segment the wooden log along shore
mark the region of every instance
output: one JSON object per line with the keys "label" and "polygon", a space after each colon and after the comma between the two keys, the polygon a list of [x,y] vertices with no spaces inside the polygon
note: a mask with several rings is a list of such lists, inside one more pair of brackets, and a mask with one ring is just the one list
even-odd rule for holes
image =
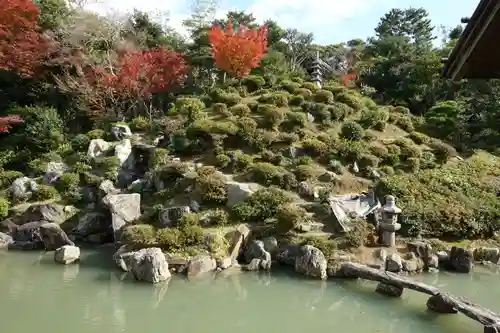
{"label": "wooden log along shore", "polygon": [[437,288],[393,273],[376,269],[357,263],[347,262],[342,265],[342,270],[345,276],[350,277],[356,277],[368,280],[376,281],[383,285],[398,289],[402,291],[398,294],[401,295],[403,288],[409,289],[424,293],[431,296],[427,303],[427,307],[431,310],[442,313],[455,313],[459,312],[484,325],[484,333],[500,333],[500,315],[473,302],[465,298],[456,296],[443,292]]}

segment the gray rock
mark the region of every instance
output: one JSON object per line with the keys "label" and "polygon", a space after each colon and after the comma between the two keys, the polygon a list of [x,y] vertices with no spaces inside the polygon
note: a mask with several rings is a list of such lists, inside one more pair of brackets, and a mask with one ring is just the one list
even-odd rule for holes
{"label": "gray rock", "polygon": [[497,264],[500,262],[500,250],[497,248],[490,248],[482,247],[474,250],[474,260],[477,261],[487,261],[492,263]]}
{"label": "gray rock", "polygon": [[244,256],[247,263],[251,262],[254,259],[258,259],[265,262],[260,266],[263,266],[267,268],[270,268],[271,264],[271,256],[269,252],[265,250],[264,244],[265,243],[259,240],[252,240],[254,241],[250,242],[245,250]]}
{"label": "gray rock", "polygon": [[130,271],[136,280],[154,283],[158,283],[167,280],[171,275],[168,269],[168,264],[164,255],[160,248],[144,248],[134,253],[130,258]]}
{"label": "gray rock", "polygon": [[295,262],[295,271],[299,273],[303,274],[307,276],[314,277],[322,279],[326,279],[327,275],[326,268],[327,270],[327,262],[325,257],[323,253],[318,249],[310,245],[305,245],[300,248],[300,254],[296,257]]}
{"label": "gray rock", "polygon": [[47,165],[43,179],[44,184],[51,185],[55,183],[59,179],[61,175],[68,171],[69,171],[69,167],[64,163],[60,162],[49,162]]}
{"label": "gray rock", "polygon": [[434,254],[429,257],[431,258],[428,258],[426,265],[428,269],[435,269],[439,268],[439,259],[437,255]]}
{"label": "gray rock", "polygon": [[92,158],[105,155],[106,153],[111,147],[110,143],[107,142],[102,139],[92,139],[90,142],[87,153],[88,156]]}
{"label": "gray rock", "polygon": [[453,246],[450,253],[450,262],[451,266],[455,271],[463,273],[467,273],[471,272],[473,264],[473,255],[472,251],[464,248]]}
{"label": "gray rock", "polygon": [[242,202],[249,197],[258,189],[258,185],[251,183],[243,183],[232,181],[227,181],[227,191],[228,199],[226,203],[227,206],[230,207]]}
{"label": "gray rock", "polygon": [[124,139],[114,147],[114,156],[118,158],[120,162],[120,164],[123,169],[130,170],[134,168],[135,164],[134,155],[133,157],[132,150],[132,145],[130,139]]}
{"label": "gray rock", "polygon": [[20,200],[29,199],[38,188],[38,186],[35,181],[32,180],[28,177],[21,177],[14,180],[10,188],[12,196],[16,200]]}
{"label": "gray rock", "polygon": [[208,256],[202,255],[194,258],[189,262],[187,270],[187,274],[188,278],[195,278],[206,273],[213,271],[217,268],[216,260]]}
{"label": "gray rock", "polygon": [[270,237],[266,237],[263,239],[264,249],[271,254],[278,250],[278,243],[276,238],[272,236],[268,236]]}
{"label": "gray rock", "polygon": [[340,179],[340,178],[338,175],[331,171],[326,171],[325,173],[318,177],[318,180],[322,182],[332,182],[332,181]]}
{"label": "gray rock", "polygon": [[52,251],[66,245],[74,245],[74,244],[64,231],[60,227],[58,224],[52,223],[46,223],[41,225],[40,226],[40,235],[44,245],[46,251]]}
{"label": "gray rock", "polygon": [[129,137],[132,136],[132,133],[129,126],[124,124],[118,124],[114,126],[113,126],[111,130],[115,138],[115,139],[119,141]]}
{"label": "gray rock", "polygon": [[0,249],[8,249],[9,245],[13,243],[14,241],[12,237],[10,235],[0,232]]}
{"label": "gray rock", "polygon": [[104,194],[105,195],[116,192],[117,190],[114,185],[114,183],[110,180],[105,179],[99,186],[99,190],[103,192]]}
{"label": "gray rock", "polygon": [[314,122],[315,118],[312,114],[308,112],[307,115],[307,120],[310,122]]}
{"label": "gray rock", "polygon": [[137,193],[133,193],[131,194],[109,194],[103,198],[103,202],[109,209],[112,215],[112,227],[116,237],[116,232],[120,230],[125,225],[139,218],[141,214],[140,211],[141,195]]}
{"label": "gray rock", "polygon": [[237,228],[232,236],[232,237],[229,250],[230,257],[233,262],[235,262],[238,258],[244,248],[244,246],[250,234],[250,230],[247,225],[243,224],[240,224]]}
{"label": "gray rock", "polygon": [[116,263],[117,267],[126,272],[128,272],[129,271],[131,266],[130,261],[131,257],[134,255],[134,251],[126,245],[123,245],[114,253],[113,258],[114,262]]}
{"label": "gray rock", "polygon": [[66,245],[65,245],[55,250],[54,256],[54,261],[58,263],[65,264],[70,264],[75,262],[79,260],[80,258],[80,248],[76,246]]}
{"label": "gray rock", "polygon": [[232,261],[231,257],[226,257],[217,261],[217,267],[221,269],[226,269],[230,268],[233,264],[233,259]]}
{"label": "gray rock", "polygon": [[191,208],[188,206],[176,206],[172,207],[168,207],[161,211],[159,215],[159,221],[161,226],[164,227],[174,227],[183,215],[191,212]]}
{"label": "gray rock", "polygon": [[276,257],[277,261],[281,264],[285,265],[294,266],[295,264],[296,259],[301,253],[300,246],[295,244],[289,244],[280,248]]}
{"label": "gray rock", "polygon": [[379,248],[381,249],[377,249],[374,254],[376,259],[377,259],[381,260],[385,262],[385,261],[387,257],[387,251],[383,248]]}
{"label": "gray rock", "polygon": [[376,292],[392,297],[401,297],[403,293],[404,289],[404,288],[386,284],[382,283],[377,284]]}
{"label": "gray rock", "polygon": [[249,271],[256,271],[260,269],[261,267],[261,261],[263,260],[256,258],[255,258],[251,260],[250,263],[242,267],[246,270]]}
{"label": "gray rock", "polygon": [[436,254],[440,263],[445,263],[449,261],[450,259],[450,254],[446,251],[438,251]]}
{"label": "gray rock", "polygon": [[71,233],[78,236],[78,237],[83,238],[93,234],[108,232],[110,228],[110,222],[106,219],[104,215],[98,212],[85,212],[78,220],[77,226],[73,229]]}
{"label": "gray rock", "polygon": [[402,260],[399,254],[398,253],[394,253],[386,257],[385,264],[385,270],[391,272],[397,273],[401,271],[403,267]]}
{"label": "gray rock", "polygon": [[22,224],[30,222],[39,221],[44,221],[52,223],[61,224],[66,220],[68,216],[63,205],[55,204],[49,203],[51,204],[35,204],[30,206],[22,215],[17,224]]}

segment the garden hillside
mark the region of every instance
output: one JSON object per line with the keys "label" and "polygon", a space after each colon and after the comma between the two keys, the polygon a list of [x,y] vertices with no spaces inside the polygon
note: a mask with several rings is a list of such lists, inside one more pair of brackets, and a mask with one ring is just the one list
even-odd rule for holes
{"label": "garden hillside", "polygon": [[[373,37],[365,41],[357,39],[334,45],[315,45],[313,34],[282,28],[272,20],[260,27],[251,13],[229,11],[224,19],[210,20],[216,8],[195,0],[191,17],[184,22],[189,39],[138,11],[123,17],[102,16],[63,0],[6,0],[0,2],[0,34],[9,38],[0,42],[0,152],[0,227],[15,235],[16,225],[55,219],[72,238],[98,244],[118,239],[138,247],[157,246],[171,253],[191,254],[207,251],[222,259],[228,253],[229,235],[246,222],[255,237],[271,234],[283,242],[312,243],[327,253],[338,247],[357,247],[374,242],[373,225],[353,218],[348,232],[341,232],[330,202],[331,197],[375,192],[379,198],[392,193],[403,210],[401,236],[451,239],[495,237],[499,212],[497,197],[500,165],[497,154],[500,86],[497,81],[451,82],[441,77],[441,57],[449,52],[464,29],[460,25],[443,33],[443,44],[435,48],[432,24],[425,9],[393,9],[382,17]],[[323,62],[321,85],[312,82],[311,63],[318,53]]]}

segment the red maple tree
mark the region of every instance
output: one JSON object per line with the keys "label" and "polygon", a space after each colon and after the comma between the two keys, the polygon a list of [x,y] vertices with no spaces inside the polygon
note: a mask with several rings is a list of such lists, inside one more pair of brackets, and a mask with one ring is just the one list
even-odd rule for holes
{"label": "red maple tree", "polygon": [[157,49],[145,51],[126,51],[119,56],[118,62],[114,73],[108,73],[102,76],[100,84],[119,93],[138,98],[148,98],[155,93],[167,92],[172,86],[181,83],[187,71],[187,66],[183,57],[178,53],[170,50],[166,47],[162,47]]}
{"label": "red maple tree", "polygon": [[217,67],[232,75],[240,78],[248,75],[251,69],[258,67],[261,60],[266,53],[267,49],[267,45],[268,31],[267,26],[263,26],[258,29],[250,29],[244,26],[239,26],[239,30],[235,31],[232,23],[230,21],[225,30],[218,26],[213,26],[209,34],[209,40],[212,47],[212,56]]}
{"label": "red maple tree", "polygon": [[94,100],[100,104],[97,108],[103,110],[105,106],[111,104],[120,112],[126,112],[141,103],[143,107],[151,108],[150,102],[153,94],[167,92],[174,86],[181,84],[184,79],[188,69],[186,62],[181,54],[170,50],[166,47],[161,47],[156,49],[144,51],[126,51],[120,54],[113,69],[95,68],[87,71],[87,81],[98,94]]}
{"label": "red maple tree", "polygon": [[37,5],[31,0],[0,0],[0,69],[17,71],[22,75],[32,75],[42,60],[46,47],[46,42],[44,37],[41,33],[38,21],[40,11]]}
{"label": "red maple tree", "polygon": [[8,133],[10,129],[13,125],[17,125],[25,122],[24,121],[24,120],[17,115],[7,115],[9,116],[0,117],[0,133]]}
{"label": "red maple tree", "polygon": [[352,72],[343,77],[343,81],[345,86],[348,87],[351,82],[356,80],[357,78],[357,77],[356,73]]}

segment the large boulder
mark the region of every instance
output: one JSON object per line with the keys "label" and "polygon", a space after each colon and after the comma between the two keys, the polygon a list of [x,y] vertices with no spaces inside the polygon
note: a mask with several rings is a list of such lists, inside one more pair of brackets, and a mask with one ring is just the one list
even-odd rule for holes
{"label": "large boulder", "polygon": [[12,242],[13,244],[13,239],[10,235],[0,232],[0,249],[7,249]]}
{"label": "large boulder", "polygon": [[111,131],[116,139],[117,140],[122,140],[131,136],[132,136],[132,133],[129,126],[125,124],[116,124],[116,125],[112,127]]}
{"label": "large boulder", "polygon": [[61,162],[49,162],[46,167],[45,172],[43,179],[44,184],[46,184],[50,185],[55,183],[60,177],[63,174],[69,170],[69,168],[65,163]]}
{"label": "large boulder", "polygon": [[327,263],[326,259],[324,255],[320,250],[313,246],[309,245],[305,245],[300,248],[300,254],[296,257],[295,262],[295,271],[299,273],[303,274],[307,276],[323,279],[327,279]]}
{"label": "large boulder", "polygon": [[104,214],[97,212],[87,212],[78,217],[78,222],[75,228],[70,232],[77,237],[83,239],[93,234],[105,233],[109,233],[111,230],[111,224]]}
{"label": "large boulder", "polygon": [[214,271],[217,267],[216,260],[206,255],[200,255],[190,260],[187,269],[187,274],[188,278],[192,279],[209,272]]}
{"label": "large boulder", "polygon": [[278,262],[283,265],[294,266],[296,261],[296,259],[300,254],[301,256],[301,250],[299,245],[295,244],[287,244],[279,249],[276,257]]}
{"label": "large boulder", "polygon": [[136,280],[154,283],[158,283],[167,280],[171,275],[168,269],[168,264],[164,254],[163,253],[160,248],[145,248],[135,252],[130,258],[130,270]]}
{"label": "large boulder", "polygon": [[251,231],[250,230],[247,225],[243,224],[240,224],[235,231],[232,236],[232,240],[231,241],[229,251],[230,257],[233,262],[237,260],[242,251],[249,236]]}
{"label": "large boulder", "polygon": [[65,245],[74,245],[65,232],[61,229],[59,225],[54,223],[50,223],[46,221],[34,221],[36,222],[31,222],[18,226],[14,229],[12,234],[14,242],[12,248],[21,249],[28,249],[45,248],[46,251],[52,251]]}
{"label": "large boulder", "polygon": [[250,242],[245,250],[244,255],[246,263],[250,263],[255,260],[259,260],[257,265],[265,269],[270,269],[272,261],[271,260],[271,256],[269,252],[265,250],[264,242],[260,240],[254,240]]}
{"label": "large boulder", "polygon": [[258,188],[258,184],[248,183],[243,183],[232,181],[227,181],[227,193],[228,199],[226,203],[227,206],[230,207],[242,202],[247,198],[253,194]]}
{"label": "large boulder", "polygon": [[110,194],[103,198],[103,202],[109,209],[112,215],[112,227],[115,234],[124,226],[129,223],[139,218],[141,214],[140,211],[141,195],[137,193],[133,193],[131,194]]}
{"label": "large boulder", "polygon": [[115,150],[114,155],[119,159],[120,163],[121,166],[126,169],[130,169],[134,167],[135,163],[134,162],[134,157],[132,153],[132,145],[130,139],[123,139],[122,141],[115,146]]}
{"label": "large boulder", "polygon": [[37,221],[45,221],[51,223],[61,224],[67,219],[68,215],[65,211],[64,206],[62,205],[51,203],[46,204],[36,204],[29,206],[26,210],[20,217],[20,218],[15,220],[15,224],[22,224]]}
{"label": "large boulder", "polygon": [[73,263],[79,260],[80,258],[80,248],[76,246],[69,245],[65,245],[55,250],[54,256],[54,261],[65,265]]}
{"label": "large boulder", "polygon": [[94,139],[92,140],[91,140],[88,148],[87,155],[92,158],[105,155],[106,153],[111,147],[110,143],[107,142],[102,139]]}
{"label": "large boulder", "polygon": [[473,264],[473,252],[470,250],[464,248],[453,246],[450,253],[450,265],[453,270],[463,273],[467,273],[471,272]]}
{"label": "large boulder", "polygon": [[131,267],[130,260],[133,255],[134,255],[134,251],[127,245],[123,245],[114,253],[113,258],[117,266],[117,267],[126,272],[130,271],[130,265]]}
{"label": "large boulder", "polygon": [[33,193],[37,191],[38,187],[37,183],[28,177],[22,177],[14,180],[10,188],[12,196],[14,200],[18,200],[29,199],[33,194]]}

